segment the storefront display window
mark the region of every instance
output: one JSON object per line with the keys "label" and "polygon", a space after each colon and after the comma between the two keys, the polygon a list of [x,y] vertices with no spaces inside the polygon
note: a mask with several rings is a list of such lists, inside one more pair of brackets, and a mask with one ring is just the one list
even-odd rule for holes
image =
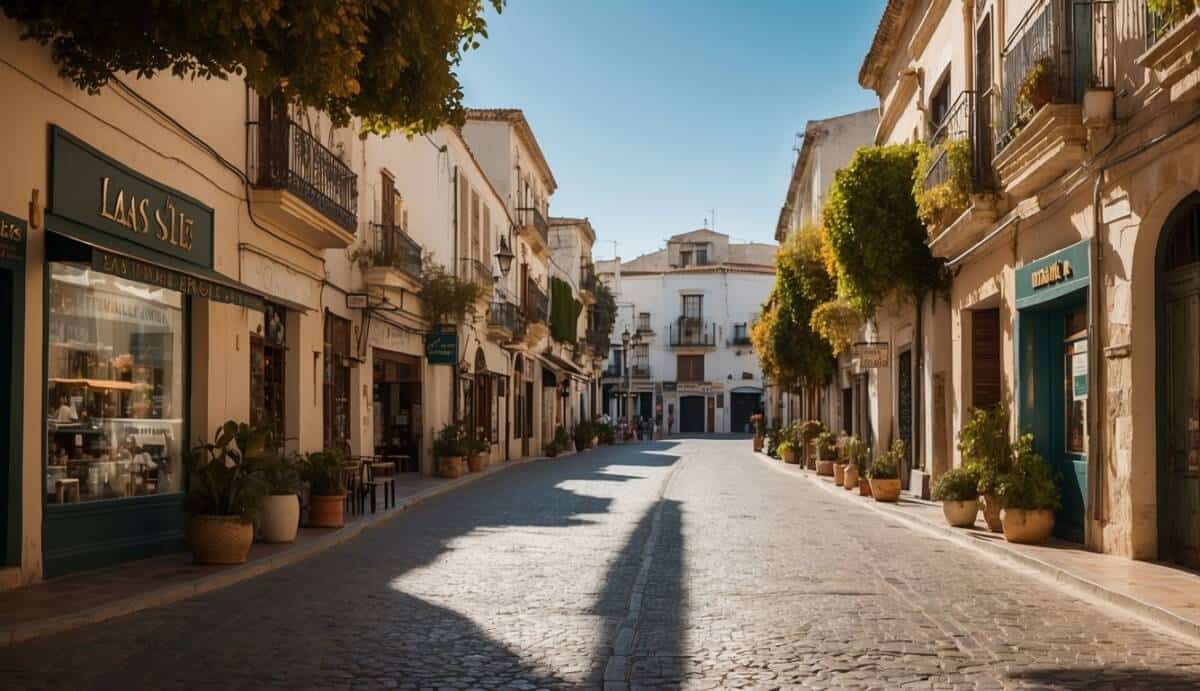
{"label": "storefront display window", "polygon": [[350,368],[347,363],[350,356],[350,321],[332,314],[327,314],[325,320],[324,363],[324,448],[350,450],[350,431],[349,427],[350,407]]}
{"label": "storefront display window", "polygon": [[375,453],[382,456],[401,456],[402,471],[417,471],[422,421],[420,360],[411,356],[375,349],[373,353],[373,415],[374,425],[373,444]]}
{"label": "storefront display window", "polygon": [[1066,338],[1064,346],[1064,382],[1065,392],[1064,399],[1066,403],[1065,418],[1065,426],[1066,452],[1083,455],[1087,454],[1087,426],[1086,422],[1088,387],[1088,356],[1086,332],[1086,313],[1081,309],[1066,314]]}
{"label": "storefront display window", "polygon": [[276,443],[281,447],[286,446],[285,425],[285,409],[286,313],[283,308],[268,303],[262,316],[263,322],[252,335],[250,352],[251,362],[250,372],[251,402],[251,424],[255,426],[270,426],[274,434]]}
{"label": "storefront display window", "polygon": [[184,440],[184,301],[180,293],[95,272],[86,264],[49,262],[48,316],[46,493],[48,503],[73,503],[177,492],[182,489],[181,466]]}

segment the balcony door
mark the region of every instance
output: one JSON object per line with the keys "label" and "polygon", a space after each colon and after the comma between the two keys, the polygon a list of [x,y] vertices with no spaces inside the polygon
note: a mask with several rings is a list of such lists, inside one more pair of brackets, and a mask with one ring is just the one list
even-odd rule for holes
{"label": "balcony door", "polygon": [[975,144],[976,180],[982,184],[991,184],[987,173],[993,150],[991,103],[992,105],[994,76],[993,71],[993,40],[992,15],[989,10],[976,29],[975,84],[976,99],[974,107],[974,125],[973,140]]}

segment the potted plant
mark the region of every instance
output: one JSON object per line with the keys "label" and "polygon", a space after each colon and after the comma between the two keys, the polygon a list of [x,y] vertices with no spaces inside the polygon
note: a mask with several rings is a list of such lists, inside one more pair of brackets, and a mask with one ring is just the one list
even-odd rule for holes
{"label": "potted plant", "polygon": [[844,475],[843,489],[852,490],[860,487],[860,481],[866,481],[862,476],[865,471],[866,447],[865,443],[856,436],[851,436],[843,441],[842,448],[843,457],[846,461]]}
{"label": "potted plant", "polygon": [[1002,522],[1005,539],[1011,543],[1040,544],[1048,540],[1054,525],[1054,513],[1060,506],[1061,492],[1048,464],[1032,449],[1032,435],[1026,434],[1018,438],[1013,450],[1012,462],[1008,470],[999,480],[997,492],[1003,505]]}
{"label": "potted plant", "polygon": [[309,504],[308,525],[312,527],[339,528],[344,525],[344,507],[346,492],[343,470],[345,465],[344,456],[340,450],[329,449],[307,454],[300,463],[300,475],[309,488]]}
{"label": "potted plant", "polygon": [[262,541],[270,543],[289,543],[295,540],[299,528],[300,510],[300,495],[303,485],[299,471],[299,462],[297,457],[275,453],[261,459],[259,466],[266,485],[267,494],[264,498],[260,513],[259,534]]}
{"label": "potted plant", "polygon": [[948,469],[934,484],[933,498],[942,502],[944,516],[950,525],[956,527],[974,527],[978,513],[978,474],[972,466]]}
{"label": "potted plant", "polygon": [[1026,104],[1035,112],[1039,110],[1053,100],[1056,88],[1055,62],[1049,57],[1043,57],[1032,65],[1021,81],[1018,93],[1019,102]]}
{"label": "potted plant", "polygon": [[1009,434],[1009,416],[1006,408],[1000,405],[985,409],[976,408],[972,410],[960,433],[958,447],[962,456],[963,466],[971,468],[979,478],[978,493],[983,499],[982,508],[985,521],[992,532],[1000,532],[1002,528],[1000,516],[1001,504],[996,489],[999,478],[1008,471],[1012,456],[1011,440]]}
{"label": "potted plant", "polygon": [[473,473],[481,472],[486,465],[486,453],[490,449],[490,445],[488,441],[480,436],[475,438],[469,438],[465,440],[467,459],[468,472]]}
{"label": "potted plant", "polygon": [[467,440],[461,423],[446,423],[433,441],[432,448],[434,456],[437,460],[437,474],[443,478],[456,479],[464,474],[464,458],[469,452]]}
{"label": "potted plant", "polygon": [[576,451],[583,451],[589,447],[594,436],[592,425],[589,421],[583,420],[578,423],[575,427],[572,434]]}
{"label": "potted plant", "polygon": [[764,430],[763,417],[762,413],[756,413],[751,415],[750,420],[754,430],[753,447],[753,452],[761,452],[763,448],[763,444],[764,440],[763,435]]}
{"label": "potted plant", "polygon": [[797,463],[797,460],[794,445],[789,441],[784,441],[779,446],[779,452],[783,461],[789,464],[793,464]]}
{"label": "potted plant", "polygon": [[237,444],[239,434],[249,438],[248,426],[228,421],[216,430],[213,442],[197,446],[188,457],[189,472],[191,477],[187,501],[190,518],[188,526],[188,543],[196,564],[244,564],[253,539],[253,524],[266,491],[266,484],[245,453]]}
{"label": "potted plant", "polygon": [[879,502],[894,502],[898,500],[901,489],[898,471],[901,459],[905,456],[905,447],[903,441],[895,440],[888,452],[883,454],[871,464],[867,471],[872,496]]}
{"label": "potted plant", "polygon": [[597,427],[597,435],[600,443],[606,445],[611,445],[615,442],[614,437],[614,431],[612,425],[604,423],[600,423]]}
{"label": "potted plant", "polygon": [[818,435],[822,433],[825,429],[824,425],[819,421],[815,420],[809,420],[800,425],[799,435],[801,443],[801,452],[804,457],[805,463],[809,469],[816,469],[816,462],[817,454],[815,449],[811,445]]}
{"label": "potted plant", "polygon": [[834,437],[827,431],[822,431],[815,437],[814,442],[815,450],[818,457],[817,466],[817,474],[821,476],[834,476],[836,467],[837,453]]}
{"label": "potted plant", "polygon": [[559,453],[569,451],[573,446],[573,441],[571,436],[563,425],[557,425],[555,432],[554,441]]}

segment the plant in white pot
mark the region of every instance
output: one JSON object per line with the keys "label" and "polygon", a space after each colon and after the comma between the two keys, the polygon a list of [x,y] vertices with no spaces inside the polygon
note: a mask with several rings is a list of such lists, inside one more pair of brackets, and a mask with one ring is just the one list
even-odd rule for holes
{"label": "plant in white pot", "polygon": [[300,514],[300,493],[303,486],[299,472],[300,458],[294,455],[272,454],[261,459],[258,464],[267,487],[267,493],[264,497],[259,519],[259,535],[261,540],[270,543],[288,543],[294,541],[298,533]]}
{"label": "plant in white pot", "polygon": [[978,499],[978,474],[974,468],[969,466],[953,468],[945,472],[936,482],[933,489],[933,498],[942,502],[944,516],[950,525],[956,527],[974,527],[979,510]]}
{"label": "plant in white pot", "polygon": [[[214,442],[202,444],[194,448],[188,459],[190,479],[187,506],[191,516],[188,526],[188,542],[196,564],[244,564],[253,539],[253,525],[266,491],[266,483],[248,456],[263,449],[247,425],[228,421],[215,431]],[[246,446],[245,450],[237,444],[240,437]]]}
{"label": "plant in white pot", "polygon": [[1033,437],[1029,434],[1020,436],[1013,448],[1013,455],[1010,469],[999,480],[997,492],[1003,505],[1002,522],[1005,539],[1013,543],[1036,544],[1044,543],[1051,534],[1054,524],[1054,514],[1061,504],[1061,491],[1048,464],[1032,449]]}

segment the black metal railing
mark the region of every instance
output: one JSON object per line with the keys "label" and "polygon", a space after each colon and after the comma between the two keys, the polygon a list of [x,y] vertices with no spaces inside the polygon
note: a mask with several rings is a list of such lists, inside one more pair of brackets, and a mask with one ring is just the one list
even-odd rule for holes
{"label": "black metal railing", "polygon": [[546,294],[533,279],[527,279],[525,300],[522,309],[527,321],[544,324],[548,321],[549,300]]}
{"label": "black metal railing", "polygon": [[[1086,88],[1112,88],[1114,80],[1113,0],[1048,0],[1031,8],[1012,32],[1002,54],[1002,79],[996,149],[1001,151],[1032,117],[1043,103],[1079,103]],[[1029,89],[1036,103],[1020,97],[1027,79],[1033,87]],[[1039,71],[1045,75],[1042,79],[1033,79]]]}
{"label": "black metal railing", "polygon": [[522,226],[533,226],[544,244],[548,244],[548,223],[538,207],[521,207],[517,209],[519,213]]}
{"label": "black metal railing", "polygon": [[629,373],[631,378],[638,379],[645,379],[650,377],[650,366],[646,363],[635,363],[629,367]]}
{"label": "black metal railing", "polygon": [[592,292],[596,289],[597,279],[595,271],[594,264],[588,261],[581,263],[580,272],[580,289],[586,291]]}
{"label": "black metal railing", "polygon": [[398,226],[392,225],[371,223],[371,265],[376,266],[389,266],[397,269],[414,278],[419,278],[421,273],[423,248]]}
{"label": "black metal railing", "polygon": [[513,334],[518,334],[523,331],[525,322],[524,317],[516,305],[507,301],[494,301],[489,304],[488,319],[488,326],[502,328]]}
{"label": "black metal railing", "polygon": [[952,175],[951,144],[964,141],[969,148],[971,184],[973,190],[991,185],[991,160],[992,154],[990,125],[977,110],[976,94],[972,91],[962,91],[954,102],[940,124],[933,131],[926,141],[927,146],[932,150],[933,160],[926,173],[923,183],[924,189],[928,190],[948,182]]}
{"label": "black metal railing", "polygon": [[636,329],[639,332],[652,332],[650,316],[647,314],[645,315],[639,315],[637,320]]}
{"label": "black metal railing", "polygon": [[253,185],[258,188],[285,190],[294,194],[348,232],[355,233],[357,225],[357,176],[341,159],[291,118],[286,100],[279,96],[259,96],[256,109],[248,123],[249,154],[247,171]]}
{"label": "black metal railing", "polygon": [[709,322],[696,318],[680,317],[671,325],[669,342],[671,347],[691,347],[695,346],[710,347],[715,346],[716,322]]}
{"label": "black metal railing", "polygon": [[604,331],[590,328],[586,331],[585,338],[586,344],[593,348],[598,353],[607,353],[611,347],[611,333]]}
{"label": "black metal railing", "polygon": [[619,378],[623,376],[620,366],[618,364],[610,362],[602,371],[602,376],[605,378]]}
{"label": "black metal railing", "polygon": [[470,258],[462,258],[460,278],[465,281],[473,282],[485,288],[489,288],[493,287],[493,278],[492,273],[484,263],[476,259]]}
{"label": "black metal railing", "polygon": [[1145,10],[1146,34],[1146,45],[1148,49],[1164,37],[1198,7],[1193,0],[1162,0],[1163,10],[1156,12],[1151,10],[1147,2]]}
{"label": "black metal railing", "polygon": [[751,345],[751,341],[747,323],[739,323],[733,325],[733,334],[730,340],[731,344],[737,346]]}

